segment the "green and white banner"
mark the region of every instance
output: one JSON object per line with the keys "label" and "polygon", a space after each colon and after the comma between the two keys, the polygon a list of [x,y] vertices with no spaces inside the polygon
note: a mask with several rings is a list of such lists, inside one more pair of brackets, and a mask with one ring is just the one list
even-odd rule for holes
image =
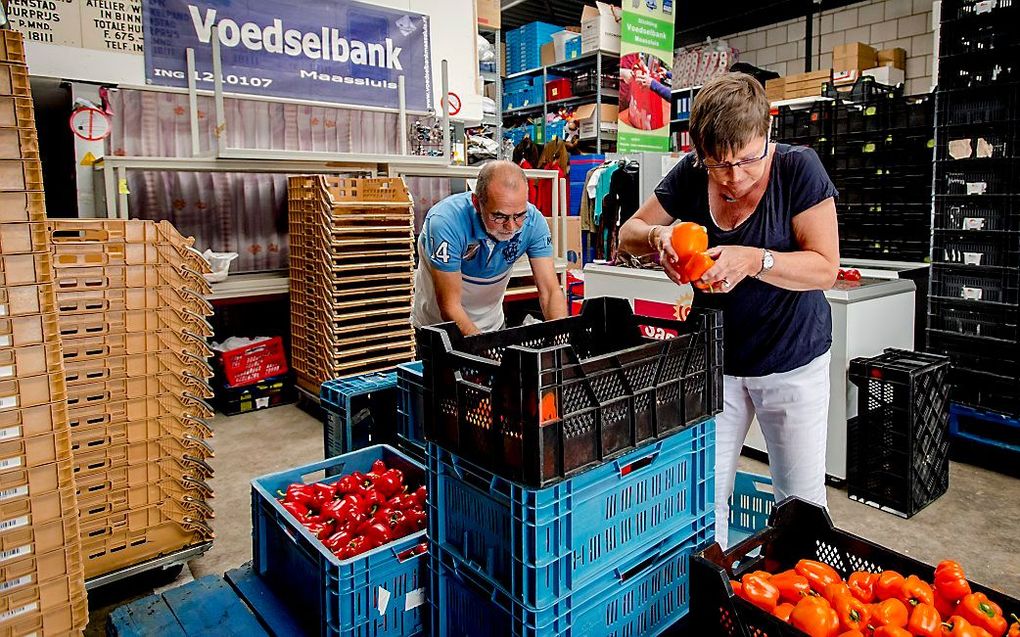
{"label": "green and white banner", "polygon": [[618,152],[623,153],[640,151],[669,152],[670,98],[674,36],[674,4],[672,0],[624,0],[621,28],[620,93],[618,135]]}

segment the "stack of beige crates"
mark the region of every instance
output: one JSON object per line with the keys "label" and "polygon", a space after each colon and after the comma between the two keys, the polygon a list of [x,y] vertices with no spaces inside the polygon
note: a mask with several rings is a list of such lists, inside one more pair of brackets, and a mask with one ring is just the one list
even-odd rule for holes
{"label": "stack of beige crates", "polygon": [[212,334],[206,319],[213,311],[202,295],[209,292],[202,273],[208,271],[205,261],[169,223],[138,220],[49,220],[50,247],[56,272],[59,323],[67,384],[67,399],[86,579],[107,574],[211,539],[208,479],[212,472],[206,460],[213,454],[205,441],[212,434],[204,420],[214,414],[204,400],[213,396],[206,380],[211,376],[206,338]]}
{"label": "stack of beige crates", "polygon": [[51,260],[47,250],[44,198],[32,101],[20,33],[0,30],[0,158],[0,635],[51,635],[80,634],[88,620],[77,512],[65,388]]}
{"label": "stack of beige crates", "polygon": [[290,279],[292,362],[299,386],[317,395],[320,384],[329,379],[391,368],[398,363],[414,360],[414,337],[409,323],[413,288],[413,209],[409,193],[401,178],[371,178],[353,179],[319,176],[296,176],[289,179]]}

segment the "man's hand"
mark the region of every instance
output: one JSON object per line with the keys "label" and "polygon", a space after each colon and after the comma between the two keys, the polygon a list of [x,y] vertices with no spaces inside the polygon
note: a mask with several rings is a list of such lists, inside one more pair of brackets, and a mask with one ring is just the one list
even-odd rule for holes
{"label": "man's hand", "polygon": [[534,281],[538,289],[540,305],[546,320],[552,320],[566,317],[568,315],[565,297],[556,275],[554,259],[550,257],[530,258],[530,263]]}
{"label": "man's hand", "polygon": [[436,293],[440,313],[444,321],[454,321],[464,336],[469,336],[480,333],[480,331],[467,314],[461,303],[462,285],[460,272],[443,272],[432,267],[431,271]]}

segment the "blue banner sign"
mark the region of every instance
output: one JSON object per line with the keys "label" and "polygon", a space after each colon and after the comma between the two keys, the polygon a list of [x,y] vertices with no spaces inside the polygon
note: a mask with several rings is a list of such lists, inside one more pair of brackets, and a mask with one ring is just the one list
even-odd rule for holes
{"label": "blue banner sign", "polygon": [[213,88],[211,43],[213,24],[218,27],[224,92],[379,107],[398,107],[398,76],[405,76],[406,108],[423,112],[432,108],[432,75],[428,15],[347,0],[331,0],[327,2],[266,2],[262,0],[146,0],[143,4],[144,46],[147,84],[177,87],[187,87],[185,49],[195,49],[197,87],[208,90]]}

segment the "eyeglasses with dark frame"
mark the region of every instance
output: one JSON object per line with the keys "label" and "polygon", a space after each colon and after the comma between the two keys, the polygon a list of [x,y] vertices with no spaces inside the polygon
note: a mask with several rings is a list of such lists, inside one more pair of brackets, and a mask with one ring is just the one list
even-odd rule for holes
{"label": "eyeglasses with dark frame", "polygon": [[528,214],[528,209],[519,213],[513,214],[507,214],[500,211],[490,212],[483,213],[493,222],[500,225],[504,225],[511,220],[516,224],[522,222]]}
{"label": "eyeglasses with dark frame", "polygon": [[767,157],[769,148],[771,130],[766,134],[764,148],[762,153],[759,157],[741,160],[736,162],[726,162],[715,164],[711,164],[701,159],[701,163],[704,168],[709,171],[722,170],[746,166],[762,161]]}

